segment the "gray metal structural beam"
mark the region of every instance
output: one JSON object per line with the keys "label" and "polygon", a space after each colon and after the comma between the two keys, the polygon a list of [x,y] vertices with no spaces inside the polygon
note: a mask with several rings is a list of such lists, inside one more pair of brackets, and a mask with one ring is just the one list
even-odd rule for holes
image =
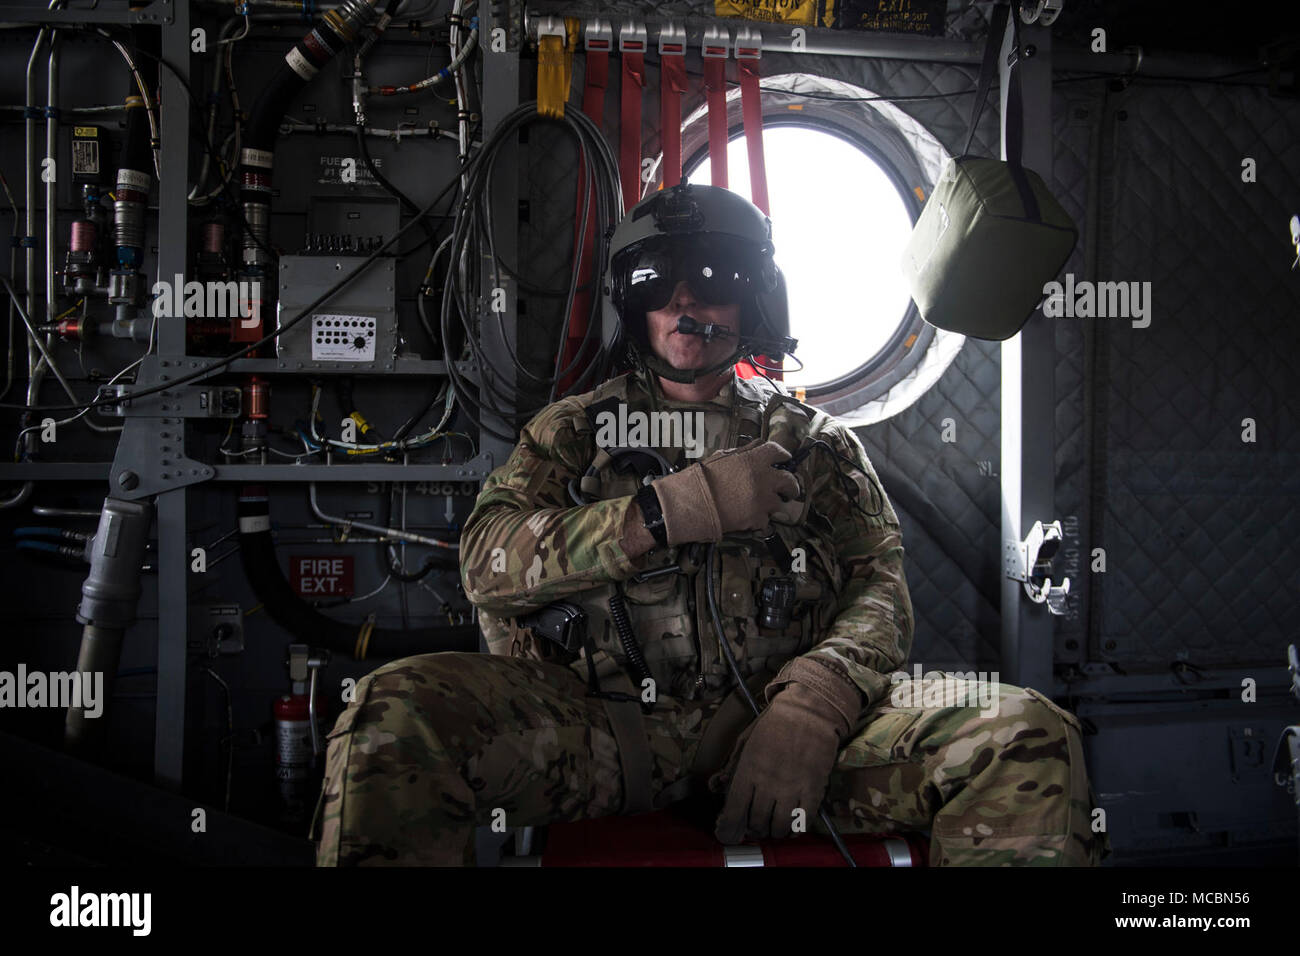
{"label": "gray metal structural beam", "polygon": [[48,0],[5,0],[0,12],[4,18],[0,23],[0,27],[21,23],[57,24],[62,23],[85,24],[90,23],[160,25],[172,24],[182,7],[187,23],[189,18],[188,0],[141,0],[133,5],[135,10],[122,3],[98,3],[91,7],[80,6],[72,9],[49,9]]}
{"label": "gray metal structural beam", "polygon": [[242,481],[273,482],[331,481],[336,482],[438,481],[443,482],[476,481],[486,477],[492,469],[493,460],[483,455],[469,462],[445,466],[412,462],[408,464],[398,463],[331,465],[301,465],[285,464],[217,466],[216,475],[210,480],[235,482]]}
{"label": "gray metal structural beam", "polygon": [[[175,789],[182,787],[187,680],[188,582],[189,556],[188,552],[187,489],[182,487],[157,495],[158,570],[157,691],[154,770],[156,783]],[[189,167],[190,102],[180,82],[165,68],[158,77],[161,97],[160,133],[163,169],[175,172],[159,181],[158,252],[157,267],[160,277],[187,273],[188,204],[186,171]],[[188,83],[191,48],[189,3],[177,3],[174,22],[162,28],[162,54]],[[184,357],[186,350],[186,324],[184,318],[158,321],[158,355],[166,357]],[[163,420],[151,418],[126,422],[161,431]],[[180,451],[184,453],[184,422],[178,424]]]}
{"label": "gray metal structural beam", "polygon": [[[657,42],[663,23],[685,24],[688,49],[698,51],[705,27],[727,26],[733,38],[738,24],[760,34],[762,51],[776,53],[800,53],[956,64],[978,66],[982,59],[984,43],[956,39],[821,28],[800,28],[799,47],[795,50],[795,27],[737,20],[690,17],[657,17],[643,20],[651,47]],[[1095,53],[1085,46],[1061,46],[1053,55],[1052,70],[1147,77],[1221,77],[1260,67],[1257,59],[1157,51],[1128,48],[1118,52]],[[530,12],[526,20],[530,42],[536,43],[537,12]],[[1035,36],[1048,33],[1045,27],[1030,27]],[[1262,82],[1233,77],[1226,82]],[[616,32],[622,19],[613,21]]]}
{"label": "gray metal structural beam", "polygon": [[[244,481],[273,482],[311,481],[340,483],[398,481],[445,481],[480,480],[488,475],[498,462],[490,456],[482,454],[466,462],[444,465],[417,462],[370,464],[358,463],[339,465],[313,464],[215,465],[215,474],[201,480],[206,481],[240,482]],[[111,467],[110,463],[52,462],[34,462],[21,464],[0,465],[0,483],[23,481],[68,481],[107,482]]]}
{"label": "gray metal structural beam", "polygon": [[29,462],[20,464],[8,464],[0,465],[0,483],[32,481],[42,482],[49,481],[95,481],[104,482],[108,480],[111,464],[103,462]]}
{"label": "gray metal structural beam", "polygon": [[[1051,522],[1055,508],[1055,374],[1054,324],[1037,311],[1018,334],[1001,344],[1001,457],[1002,505],[1001,530],[1003,542],[1022,541],[1035,521]],[[1010,683],[1052,691],[1053,621],[1046,605],[1031,602],[1021,583],[1003,574],[1001,593],[1001,676]],[[1022,47],[1033,46],[1035,55],[1021,58],[1017,67],[1022,91],[1024,140],[1023,163],[1051,183],[1053,156],[1051,105],[1051,34],[1046,28],[1021,26]],[[1007,59],[1013,36],[1009,22],[1000,57],[1003,133],[1002,157],[1006,159]]]}
{"label": "gray metal structural beam", "polygon": [[[498,277],[504,290],[504,311],[501,322],[489,321],[484,312],[493,305],[493,264],[486,246],[480,265],[482,277],[479,323],[481,347],[488,356],[499,357],[494,370],[483,369],[481,375],[492,375],[498,390],[510,394],[517,388],[517,377],[509,357],[518,340],[518,289],[513,277],[501,270]],[[494,51],[491,39],[481,44],[483,68],[482,86],[483,140],[487,141],[507,114],[519,106],[519,52],[507,42],[505,50]],[[492,209],[495,247],[504,261],[518,263],[518,181],[510,172],[518,169],[517,147],[510,145],[496,166],[504,172],[491,185]],[[480,436],[480,450],[489,452],[497,463],[505,463],[514,446],[483,432]],[[483,421],[500,432],[509,433],[513,428],[484,410]],[[500,5],[501,19],[492,20],[491,28],[510,29],[506,5]],[[489,395],[485,387],[479,394],[489,401]],[[491,29],[480,34],[491,37]]]}

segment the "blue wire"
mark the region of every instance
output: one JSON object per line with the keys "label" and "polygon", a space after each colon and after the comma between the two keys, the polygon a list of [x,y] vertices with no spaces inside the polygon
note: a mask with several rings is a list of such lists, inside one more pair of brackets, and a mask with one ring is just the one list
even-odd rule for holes
{"label": "blue wire", "polygon": [[39,550],[62,554],[61,547],[50,542],[41,541],[21,540],[17,542],[17,548],[22,549]]}

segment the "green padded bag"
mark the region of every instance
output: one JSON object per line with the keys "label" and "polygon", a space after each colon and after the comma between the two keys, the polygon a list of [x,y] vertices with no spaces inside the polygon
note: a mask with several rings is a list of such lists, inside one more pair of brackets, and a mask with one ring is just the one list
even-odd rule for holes
{"label": "green padded bag", "polygon": [[[1036,172],[1021,166],[1021,114],[1019,81],[1013,62],[1008,81],[1007,149],[1009,162],[963,154],[949,162],[916,223],[903,255],[902,268],[921,317],[936,327],[979,338],[999,340],[1013,336],[1024,326],[1044,296],[1044,285],[1054,279],[1076,245],[1078,228]],[[991,24],[966,146],[968,154],[1005,28],[1006,6],[998,5]]]}

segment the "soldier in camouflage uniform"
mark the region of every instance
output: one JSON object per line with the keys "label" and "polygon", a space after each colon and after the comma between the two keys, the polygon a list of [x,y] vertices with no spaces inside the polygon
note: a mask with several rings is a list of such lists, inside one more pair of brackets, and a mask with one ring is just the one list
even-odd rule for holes
{"label": "soldier in camouflage uniform", "polygon": [[[461,541],[462,577],[492,654],[435,653],[392,662],[367,676],[330,734],[324,787],[315,822],[319,865],[473,864],[474,827],[497,821],[514,828],[649,810],[702,794],[723,801],[715,833],[725,843],[824,828],[817,813],[822,800],[840,832],[879,833],[930,828],[932,865],[1090,865],[1110,851],[1105,836],[1091,830],[1093,806],[1077,719],[1032,689],[995,684],[995,709],[973,707],[974,693],[936,704],[898,674],[910,651],[914,624],[897,518],[856,435],[824,413],[785,396],[766,380],[738,378],[733,365],[743,355],[789,351],[784,282],[772,259],[770,223],[758,209],[727,190],[681,185],[635,206],[614,233],[605,291],[608,326],[624,329],[637,367],[590,392],[553,403],[526,426],[509,461],[488,477]],[[586,640],[563,647],[528,615],[549,607],[584,622]],[[755,720],[746,693],[766,705]]]}

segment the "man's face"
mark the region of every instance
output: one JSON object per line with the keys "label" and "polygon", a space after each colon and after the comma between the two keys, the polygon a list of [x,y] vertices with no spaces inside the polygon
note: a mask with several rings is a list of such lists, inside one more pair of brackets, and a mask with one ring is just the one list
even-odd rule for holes
{"label": "man's face", "polygon": [[[706,368],[724,360],[734,350],[740,323],[741,305],[712,306],[702,303],[690,290],[686,281],[678,281],[671,298],[664,309],[647,312],[647,333],[652,350],[676,369],[686,370]],[[716,336],[707,344],[702,335],[683,334],[676,331],[679,318],[687,314],[701,324],[715,324],[730,331],[732,335]]]}

